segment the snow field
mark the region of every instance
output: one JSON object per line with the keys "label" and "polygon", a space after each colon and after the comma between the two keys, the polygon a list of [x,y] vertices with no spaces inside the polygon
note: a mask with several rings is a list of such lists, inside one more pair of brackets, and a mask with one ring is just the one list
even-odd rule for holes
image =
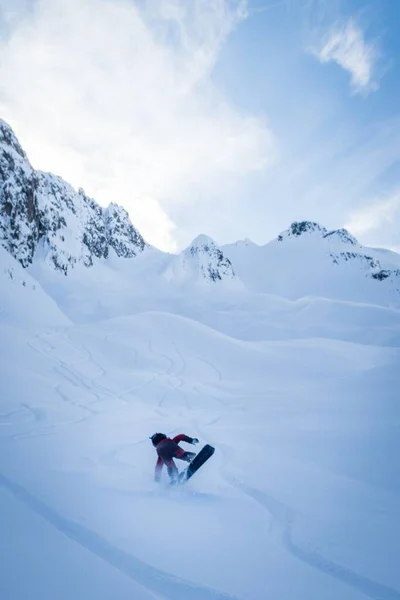
{"label": "snow field", "polygon": [[[269,598],[399,598],[398,559],[398,498],[400,483],[396,450],[398,410],[394,385],[398,385],[398,349],[323,339],[251,342],[231,337],[191,319],[157,311],[75,326],[63,326],[37,334],[2,325],[2,379],[5,393],[1,414],[2,515],[8,515],[2,554],[5,567],[1,595],[13,600],[34,592],[36,597],[91,598],[119,597],[216,600],[226,597],[254,600]],[[184,431],[216,446],[216,454],[185,488],[174,490],[152,482],[155,455],[147,436],[158,429],[172,435]]]}

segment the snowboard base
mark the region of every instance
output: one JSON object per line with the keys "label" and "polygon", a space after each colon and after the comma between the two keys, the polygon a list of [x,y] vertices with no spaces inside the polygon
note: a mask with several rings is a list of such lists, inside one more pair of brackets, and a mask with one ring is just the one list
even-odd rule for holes
{"label": "snowboard base", "polygon": [[181,485],[185,484],[214,453],[216,449],[207,443],[200,451],[186,469],[180,473],[177,483],[177,485]]}

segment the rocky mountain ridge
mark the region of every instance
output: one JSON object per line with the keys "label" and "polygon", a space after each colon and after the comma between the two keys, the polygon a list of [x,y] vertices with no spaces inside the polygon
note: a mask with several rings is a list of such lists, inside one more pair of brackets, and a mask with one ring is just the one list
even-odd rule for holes
{"label": "rocky mountain ridge", "polygon": [[40,171],[34,170],[11,128],[4,121],[0,120],[0,243],[25,267],[32,263],[36,251],[41,247],[47,261],[56,269],[66,274],[70,268],[80,263],[88,267],[93,265],[95,258],[107,258],[111,250],[119,257],[132,258],[144,250],[147,245],[143,238],[130,222],[128,214],[124,208],[113,203],[104,209],[94,200],[86,195],[82,188],[76,191],[60,177]]}
{"label": "rocky mountain ridge", "polygon": [[[121,259],[134,259],[150,247],[130,221],[127,210],[114,203],[103,209],[94,199],[87,196],[81,188],[77,191],[60,177],[34,169],[10,126],[0,119],[0,244],[24,267],[28,267],[35,259],[42,260],[57,272],[65,275],[76,266],[92,267],[97,261],[109,258],[112,254]],[[215,284],[224,281],[244,279],[243,270],[254,270],[254,279],[266,277],[278,277],[273,271],[278,260],[281,279],[283,267],[289,273],[302,251],[304,257],[301,269],[312,271],[321,257],[336,266],[352,264],[356,270],[372,281],[390,283],[400,295],[400,268],[385,262],[386,255],[364,247],[345,229],[329,230],[314,221],[295,221],[273,241],[261,247],[248,240],[220,248],[213,239],[203,235],[199,236],[184,250],[175,256],[162,253],[166,266],[159,271],[168,280],[182,283],[203,281]],[[288,245],[289,251],[282,262],[279,248],[284,249]]]}

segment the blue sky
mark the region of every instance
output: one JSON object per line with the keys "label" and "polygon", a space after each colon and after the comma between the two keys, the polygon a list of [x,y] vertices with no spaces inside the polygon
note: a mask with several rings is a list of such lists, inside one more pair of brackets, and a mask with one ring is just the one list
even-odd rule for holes
{"label": "blue sky", "polygon": [[261,244],[273,238],[293,220],[312,219],[330,228],[346,226],[364,243],[400,249],[400,119],[399,108],[400,4],[387,0],[212,0],[0,0],[0,115],[13,126],[35,167],[59,174],[105,204],[113,200],[126,206],[135,225],[152,244],[172,251],[187,245],[199,232],[209,234],[222,244],[247,237]]}
{"label": "blue sky", "polygon": [[[281,156],[276,165],[251,182],[266,194],[250,193],[252,207],[248,218],[252,220],[253,237],[262,240],[266,217],[275,230],[285,225],[281,215],[286,214],[286,220],[306,218],[318,220],[330,227],[350,226],[365,243],[400,246],[399,152],[400,140],[399,121],[400,73],[397,61],[400,45],[397,33],[400,22],[400,5],[395,2],[269,2],[250,2],[248,19],[238,28],[225,48],[214,74],[215,81],[242,110],[251,110],[253,114],[266,115],[277,140]],[[371,79],[366,85],[352,86],[352,74],[334,60],[324,63],[317,59],[313,51],[319,49],[325,36],[337,28],[345,30],[350,21],[366,46],[371,48]],[[252,214],[264,215],[264,219],[252,219]],[[276,202],[276,211],[265,210]]]}

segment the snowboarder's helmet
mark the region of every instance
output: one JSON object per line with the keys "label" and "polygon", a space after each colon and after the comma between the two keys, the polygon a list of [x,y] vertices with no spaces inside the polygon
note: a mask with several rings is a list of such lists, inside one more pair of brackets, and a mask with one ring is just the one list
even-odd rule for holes
{"label": "snowboarder's helmet", "polygon": [[151,436],[150,437],[150,438],[152,441],[153,446],[157,446],[158,443],[167,438],[167,437],[165,434],[161,433],[156,433]]}

